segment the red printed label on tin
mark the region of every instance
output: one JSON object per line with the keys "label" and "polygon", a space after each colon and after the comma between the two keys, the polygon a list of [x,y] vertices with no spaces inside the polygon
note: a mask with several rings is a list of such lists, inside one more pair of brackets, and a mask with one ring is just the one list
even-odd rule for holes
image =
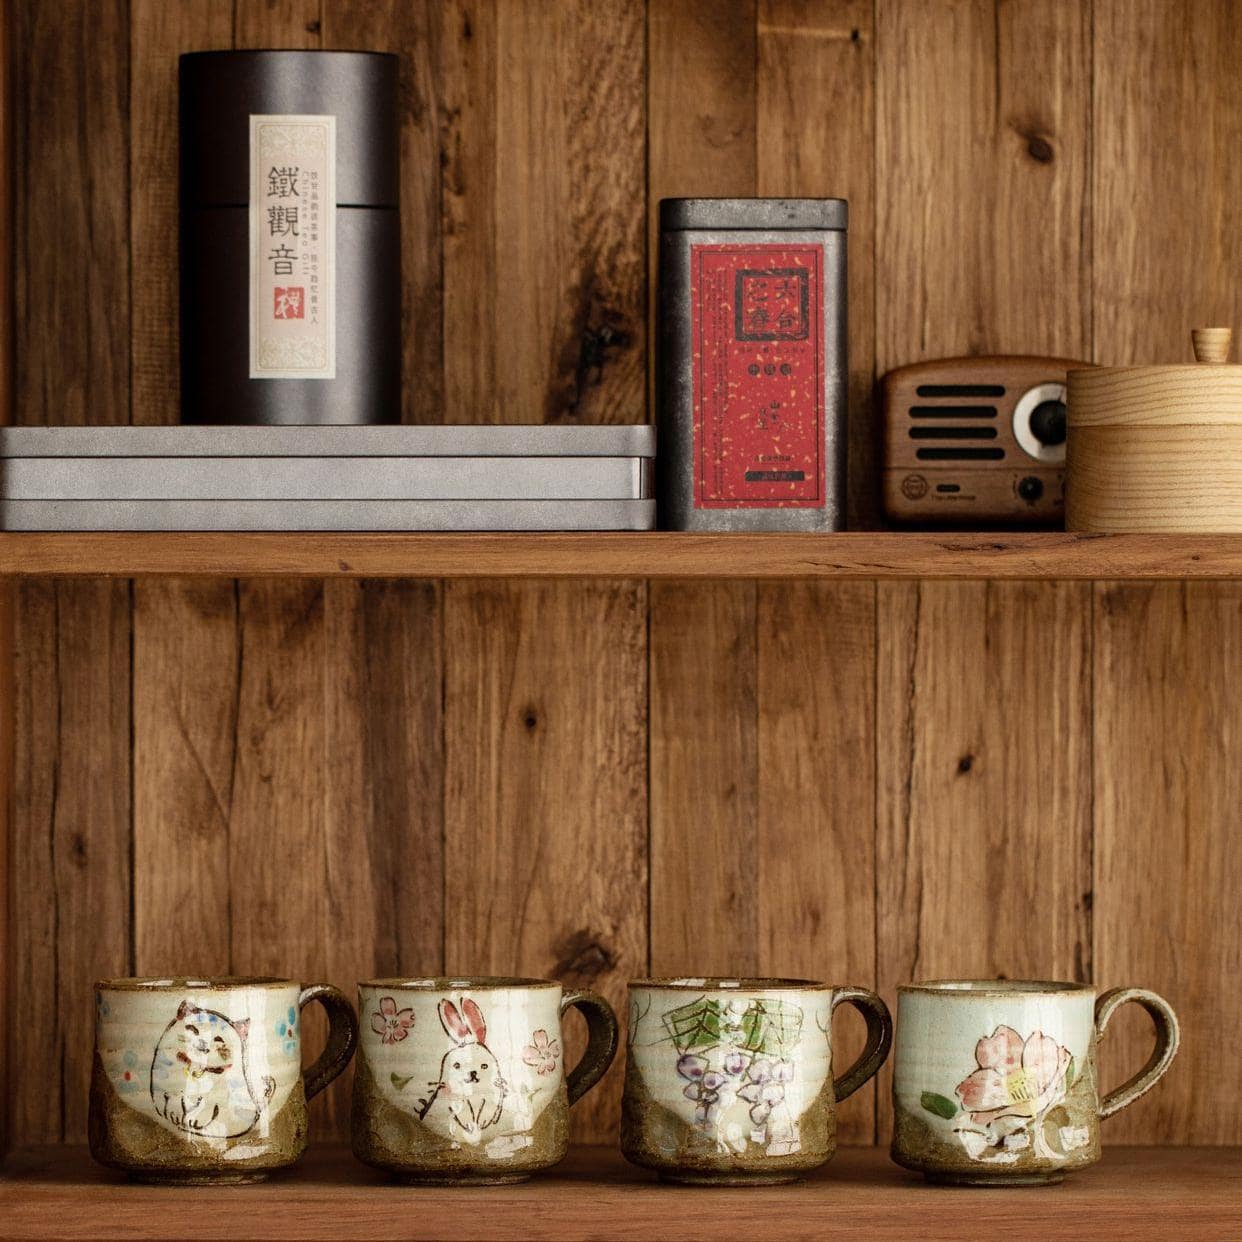
{"label": "red printed label on tin", "polygon": [[824,507],[825,501],[823,402],[822,249],[815,245],[693,245],[690,253],[694,383],[695,508]]}

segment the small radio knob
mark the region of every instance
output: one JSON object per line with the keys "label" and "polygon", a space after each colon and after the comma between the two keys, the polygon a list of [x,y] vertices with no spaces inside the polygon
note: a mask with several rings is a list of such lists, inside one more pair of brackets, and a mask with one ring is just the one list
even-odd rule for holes
{"label": "small radio knob", "polygon": [[1018,496],[1029,504],[1035,504],[1044,494],[1044,484],[1040,479],[1034,476],[1028,476],[1020,480],[1017,486]]}
{"label": "small radio knob", "polygon": [[1030,430],[1039,443],[1046,446],[1056,446],[1064,443],[1066,439],[1067,412],[1065,402],[1058,400],[1046,400],[1039,403],[1032,412],[1030,418]]}

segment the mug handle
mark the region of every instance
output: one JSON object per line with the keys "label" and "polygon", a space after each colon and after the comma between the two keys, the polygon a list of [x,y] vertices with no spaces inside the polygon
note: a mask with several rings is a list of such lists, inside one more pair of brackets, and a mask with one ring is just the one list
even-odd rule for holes
{"label": "mug handle", "polygon": [[359,1030],[356,1014],[345,995],[339,989],[327,984],[314,984],[303,987],[298,998],[299,1012],[311,1001],[319,1001],[326,1011],[329,1024],[327,1040],[323,1051],[315,1062],[303,1072],[304,1093],[308,1101],[319,1093],[343,1072],[353,1055],[357,1043]]}
{"label": "mug handle", "polygon": [[839,1102],[850,1096],[877,1072],[886,1059],[892,1043],[893,1025],[890,1012],[884,1001],[874,992],[860,987],[847,986],[833,989],[828,1020],[841,1002],[849,1003],[862,1014],[866,1024],[866,1044],[854,1064],[834,1081],[835,1100]]}
{"label": "mug handle", "polygon": [[1095,1007],[1095,1022],[1097,1041],[1102,1038],[1113,1014],[1125,1003],[1134,1002],[1142,1006],[1152,1018],[1156,1033],[1156,1044],[1145,1066],[1130,1079],[1104,1096],[1099,1111],[1101,1119],[1109,1117],[1135,1101],[1153,1087],[1169,1068],[1178,1049],[1180,1038],[1179,1022],[1171,1005],[1157,993],[1142,988],[1117,988],[1105,992],[1098,997]]}
{"label": "mug handle", "polygon": [[576,1008],[582,1013],[587,1023],[588,1033],[587,1047],[577,1065],[566,1076],[568,1103],[572,1105],[597,1083],[612,1063],[618,1047],[618,1022],[612,1007],[603,996],[588,990],[577,990],[564,994],[560,1004],[560,1014],[562,1018],[569,1008]]}

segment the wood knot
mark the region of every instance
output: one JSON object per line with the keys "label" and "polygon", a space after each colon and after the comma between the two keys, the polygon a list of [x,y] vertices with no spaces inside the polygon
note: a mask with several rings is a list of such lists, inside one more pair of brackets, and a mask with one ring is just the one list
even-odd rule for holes
{"label": "wood knot", "polygon": [[569,983],[590,983],[611,971],[616,966],[616,957],[602,942],[601,938],[587,930],[583,929],[572,933],[557,945],[554,950],[559,957],[553,971],[555,977]]}
{"label": "wood knot", "polygon": [[1026,153],[1035,161],[1042,164],[1051,164],[1054,159],[1054,151],[1050,141],[1038,134],[1026,135],[1027,140]]}
{"label": "wood knot", "polygon": [[581,337],[578,372],[579,376],[579,388],[587,384],[593,385],[599,383],[602,371],[612,352],[624,350],[630,343],[630,336],[625,330],[606,322],[597,327],[586,326]]}
{"label": "wood knot", "polygon": [[536,729],[538,724],[538,715],[535,707],[528,707],[523,710],[522,716],[523,724],[528,731],[532,731]]}
{"label": "wood knot", "polygon": [[958,775],[962,775],[970,773],[974,765],[975,757],[971,754],[966,754],[959,759],[957,766]]}
{"label": "wood knot", "polygon": [[312,34],[319,34],[321,31],[321,21],[318,19],[312,19],[306,22],[305,27],[306,32]]}

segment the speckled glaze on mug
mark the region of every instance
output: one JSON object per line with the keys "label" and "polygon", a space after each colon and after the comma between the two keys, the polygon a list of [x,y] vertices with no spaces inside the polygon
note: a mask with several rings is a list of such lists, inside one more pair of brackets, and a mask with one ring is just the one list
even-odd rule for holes
{"label": "speckled glaze on mug", "polygon": [[[568,1147],[568,1109],[599,1080],[612,1062],[617,1046],[617,1020],[606,1000],[590,991],[563,992],[560,983],[536,979],[484,978],[382,979],[358,985],[362,1036],[353,1096],[352,1137],[355,1157],[402,1180],[432,1184],[499,1184],[517,1182],[562,1160]],[[588,1045],[578,1065],[566,1073],[561,1017],[570,1007],[581,1010],[588,1025]]]}
{"label": "speckled glaze on mug", "polygon": [[[307,1101],[341,1073],[353,1055],[358,1025],[344,994],[327,985],[302,986],[289,980],[257,978],[169,979],[115,979],[96,984],[96,1039],[89,1113],[89,1138],[93,1158],[138,1180],[186,1184],[251,1182],[295,1162],[306,1148]],[[328,1011],[329,1033],[326,1049],[310,1070],[302,1071],[300,1010],[317,999]]]}
{"label": "speckled glaze on mug", "polygon": [[[1097,997],[1094,987],[1069,983],[959,980],[918,983],[900,987],[893,1076],[894,1127],[891,1158],[935,1181],[984,1186],[1027,1185],[1061,1181],[1065,1173],[1094,1163],[1100,1158],[1100,1122],[1148,1091],[1167,1070],[1179,1046],[1177,1015],[1162,997],[1141,989],[1114,989]],[[1157,1045],[1147,1065],[1127,1083],[1099,1099],[1095,1049],[1114,1011],[1130,1000],[1143,1006],[1154,1019]]]}
{"label": "speckled glaze on mug", "polygon": [[[634,1164],[657,1171],[663,1180],[692,1184],[740,1185],[786,1183],[829,1160],[835,1149],[835,1106],[875,1074],[886,1057],[893,1028],[885,1003],[869,990],[790,979],[685,978],[631,982],[621,1141],[623,1154]],[[867,1023],[867,1045],[855,1064],[834,1081],[832,1070],[831,1015],[843,1001],[859,1009]]]}

